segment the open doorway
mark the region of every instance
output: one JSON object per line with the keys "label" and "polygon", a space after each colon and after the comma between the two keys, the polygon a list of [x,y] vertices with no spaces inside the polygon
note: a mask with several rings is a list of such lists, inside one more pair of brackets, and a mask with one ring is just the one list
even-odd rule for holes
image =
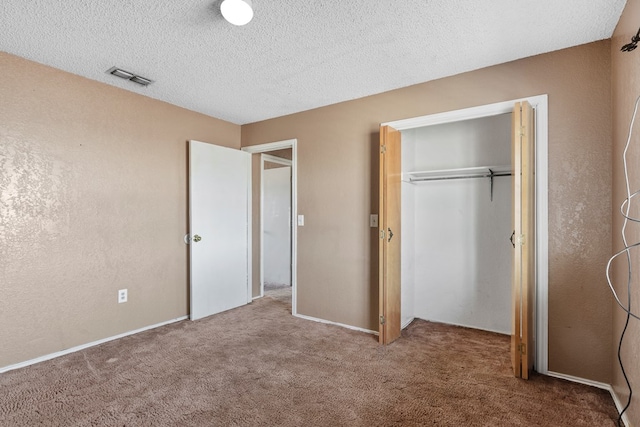
{"label": "open doorway", "polygon": [[275,299],[290,306],[292,297],[291,262],[292,211],[291,206],[291,148],[272,152],[260,154],[261,160],[261,198],[260,209],[261,221],[260,225],[261,241],[260,255],[261,261],[261,295]]}
{"label": "open doorway", "polygon": [[297,212],[297,141],[293,139],[241,148],[252,155],[252,218],[251,231],[253,272],[260,272],[253,275],[252,286],[252,295],[253,299],[269,296],[290,305],[290,311],[295,316],[297,312],[296,296],[297,246],[297,228],[296,224]]}

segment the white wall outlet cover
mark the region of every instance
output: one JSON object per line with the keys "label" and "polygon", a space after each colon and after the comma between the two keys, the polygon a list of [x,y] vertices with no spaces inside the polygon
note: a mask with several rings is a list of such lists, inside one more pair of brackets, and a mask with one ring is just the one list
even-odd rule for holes
{"label": "white wall outlet cover", "polygon": [[122,303],[127,302],[128,296],[128,294],[127,289],[122,289],[118,291],[118,303]]}
{"label": "white wall outlet cover", "polygon": [[378,214],[371,214],[370,217],[370,227],[373,228],[377,228],[378,226]]}
{"label": "white wall outlet cover", "polygon": [[298,215],[297,220],[298,227],[299,226],[304,226],[304,215]]}

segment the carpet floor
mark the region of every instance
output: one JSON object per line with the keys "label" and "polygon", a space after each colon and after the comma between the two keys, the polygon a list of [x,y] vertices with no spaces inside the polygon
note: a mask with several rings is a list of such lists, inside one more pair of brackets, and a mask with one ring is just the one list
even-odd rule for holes
{"label": "carpet floor", "polygon": [[288,305],[289,309],[291,309],[292,293],[292,287],[288,285],[276,284],[264,284],[264,296],[278,301],[284,304]]}
{"label": "carpet floor", "polygon": [[508,336],[419,320],[412,323],[394,344],[382,348],[372,335],[290,316],[290,300],[274,298],[268,294],[249,305],[194,322],[182,321],[0,375],[0,426],[424,426],[615,426],[616,410],[609,392],[536,374],[528,382],[511,377]]}

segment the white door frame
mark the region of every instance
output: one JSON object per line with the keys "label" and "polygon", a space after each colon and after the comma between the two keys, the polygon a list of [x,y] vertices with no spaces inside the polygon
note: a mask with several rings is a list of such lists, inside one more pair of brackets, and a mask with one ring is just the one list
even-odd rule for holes
{"label": "white door frame", "polygon": [[[296,221],[297,215],[297,139],[286,140],[245,147],[240,149],[252,154],[261,153],[291,148],[292,152],[291,169],[291,220],[293,225],[291,232],[291,260],[292,264],[291,269],[292,293],[292,315],[297,316],[297,223]],[[260,275],[261,287],[261,296],[262,294],[263,272],[263,260],[261,259]],[[261,160],[261,175],[262,177],[263,161]],[[253,231],[250,226],[249,234],[252,235]],[[262,189],[261,191],[261,205],[262,203]],[[261,228],[262,226],[262,214],[261,216]],[[262,247],[260,252],[262,253]]]}
{"label": "white door frame", "polygon": [[481,106],[452,111],[395,121],[381,124],[390,126],[398,130],[406,130],[421,127],[463,121],[502,114],[511,113],[516,102],[527,101],[531,104],[535,111],[536,169],[536,259],[536,294],[535,311],[536,349],[535,366],[538,373],[548,375],[548,225],[548,95],[535,96]]}
{"label": "white door frame", "polygon": [[[264,181],[264,165],[266,161],[286,166],[292,167],[293,162],[290,160],[262,153],[260,161],[260,229],[261,233],[260,244],[260,297],[264,297],[264,208]],[[291,232],[292,234],[294,226],[293,207],[293,187],[291,184],[290,213],[290,221]],[[291,241],[289,247],[292,253],[292,244]],[[291,240],[293,240],[293,235],[291,234]],[[293,277],[293,273],[291,270],[291,274]],[[293,265],[293,259],[291,263]]]}

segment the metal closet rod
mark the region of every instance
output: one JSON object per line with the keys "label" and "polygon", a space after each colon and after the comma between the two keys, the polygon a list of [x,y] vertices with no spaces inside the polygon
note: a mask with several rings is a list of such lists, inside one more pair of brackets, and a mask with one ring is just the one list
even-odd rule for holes
{"label": "metal closet rod", "polygon": [[410,183],[414,182],[423,181],[451,180],[460,179],[483,178],[490,178],[490,200],[493,201],[493,179],[496,177],[508,176],[512,176],[512,172],[501,172],[495,173],[488,167],[489,173],[478,173],[465,175],[451,176],[440,176],[442,177],[434,176],[436,177],[410,178],[409,181]]}
{"label": "metal closet rod", "polygon": [[481,178],[489,178],[505,176],[512,176],[512,172],[501,172],[499,173],[477,174],[461,176],[447,176],[439,177],[409,178],[409,182],[427,181],[448,180],[460,179]]}

